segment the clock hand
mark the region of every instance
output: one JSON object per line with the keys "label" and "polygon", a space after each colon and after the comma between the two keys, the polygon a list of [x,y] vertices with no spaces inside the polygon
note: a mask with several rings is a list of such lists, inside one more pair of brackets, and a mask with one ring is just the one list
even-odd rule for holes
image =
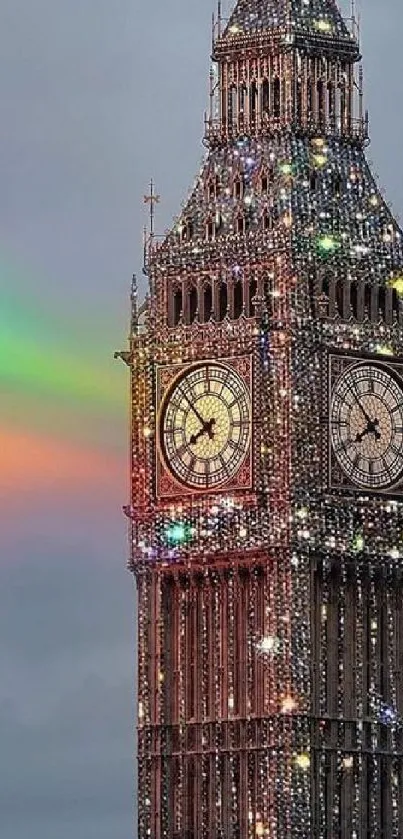
{"label": "clock hand", "polygon": [[205,421],[198,410],[195,405],[193,405],[186,393],[181,390],[179,390],[179,391],[185,400],[186,401],[197,418],[202,425],[203,426],[205,425]]}
{"label": "clock hand", "polygon": [[203,427],[195,434],[192,434],[189,440],[190,444],[192,445],[196,443],[200,437],[201,437],[207,432],[210,439],[213,439],[214,437],[213,425],[215,424],[215,418],[212,418],[208,421],[203,423]]}
{"label": "clock hand", "polygon": [[373,421],[369,421],[366,427],[362,433],[357,433],[356,437],[355,442],[362,442],[363,438],[368,434],[373,433],[375,437],[375,439],[379,440],[381,436],[380,432],[377,430],[377,426],[379,423],[379,421],[376,417]]}
{"label": "clock hand", "polygon": [[361,402],[357,393],[354,388],[352,388],[352,392],[356,402],[360,409],[368,425],[372,425],[372,421],[365,408]]}

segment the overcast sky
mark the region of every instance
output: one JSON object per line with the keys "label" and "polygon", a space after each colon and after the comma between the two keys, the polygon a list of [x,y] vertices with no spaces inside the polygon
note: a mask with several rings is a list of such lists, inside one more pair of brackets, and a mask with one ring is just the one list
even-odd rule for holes
{"label": "overcast sky", "polygon": [[[126,502],[126,371],[112,360],[113,350],[124,345],[128,321],[128,296],[131,273],[141,269],[142,198],[152,174],[162,198],[157,224],[161,232],[169,225],[197,171],[203,151],[200,141],[208,82],[211,0],[176,0],[156,2],[133,0],[0,0],[0,346],[8,328],[5,357],[0,362],[0,839],[129,839],[133,836],[133,742],[134,598],[131,577],[125,570],[127,552],[125,524],[119,508]],[[366,0],[362,10],[367,104],[370,110],[372,142],[368,153],[384,190],[398,214],[403,209],[402,0]]]}

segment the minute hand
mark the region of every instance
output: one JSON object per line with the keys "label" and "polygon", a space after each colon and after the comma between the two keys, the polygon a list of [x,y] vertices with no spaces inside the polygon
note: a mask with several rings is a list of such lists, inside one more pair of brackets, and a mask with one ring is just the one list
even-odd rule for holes
{"label": "minute hand", "polygon": [[357,403],[362,413],[365,418],[368,425],[372,425],[373,421],[362,404],[359,399],[359,397],[355,390],[352,390],[355,400]]}
{"label": "minute hand", "polygon": [[180,392],[185,399],[189,405],[191,409],[203,427],[206,425],[206,421],[201,415],[197,408],[192,403],[186,394],[181,390]]}

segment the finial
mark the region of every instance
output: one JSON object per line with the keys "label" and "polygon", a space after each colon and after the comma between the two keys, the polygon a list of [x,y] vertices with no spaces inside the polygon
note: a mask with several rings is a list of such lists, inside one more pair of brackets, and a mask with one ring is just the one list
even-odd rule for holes
{"label": "finial", "polygon": [[153,246],[155,233],[154,230],[154,219],[155,213],[154,206],[160,202],[160,195],[155,193],[153,179],[150,180],[150,191],[148,195],[144,195],[144,203],[149,205],[149,213],[150,227],[148,235],[146,227],[144,229],[144,258],[143,273],[148,277],[148,253],[152,250]]}
{"label": "finial", "polygon": [[150,208],[150,235],[152,239],[154,236],[154,205],[160,203],[160,196],[154,192],[154,183],[152,178],[150,184],[150,193],[144,196],[144,203],[149,204]]}

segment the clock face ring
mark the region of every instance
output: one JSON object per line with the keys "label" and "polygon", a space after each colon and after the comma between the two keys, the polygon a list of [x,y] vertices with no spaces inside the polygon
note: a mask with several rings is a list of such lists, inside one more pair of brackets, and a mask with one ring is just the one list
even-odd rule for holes
{"label": "clock face ring", "polygon": [[203,362],[190,367],[177,377],[163,400],[159,421],[159,437],[163,456],[169,470],[177,480],[188,487],[200,490],[214,489],[228,482],[241,466],[249,449],[251,430],[251,411],[250,396],[247,386],[235,370],[224,364],[213,362]]}
{"label": "clock face ring", "polygon": [[334,386],[330,406],[330,440],[332,449],[339,466],[355,485],[374,490],[391,487],[399,480],[403,473],[403,384],[386,365],[371,363],[359,363],[352,365],[340,375]]}

